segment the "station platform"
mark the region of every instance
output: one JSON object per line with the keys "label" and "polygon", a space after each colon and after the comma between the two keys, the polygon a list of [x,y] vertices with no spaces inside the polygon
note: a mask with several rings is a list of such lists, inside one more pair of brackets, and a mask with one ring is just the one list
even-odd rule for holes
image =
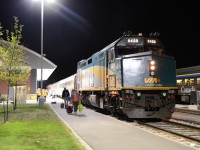
{"label": "station platform", "polygon": [[200,115],[200,106],[194,105],[188,105],[176,104],[175,107],[175,111],[178,112],[185,112],[189,113],[198,114]]}
{"label": "station platform", "polygon": [[172,140],[174,139],[162,137],[158,135],[153,134],[138,127],[138,124],[131,124],[117,119],[108,115],[101,114],[91,109],[82,108],[84,110],[76,115],[72,114],[68,114],[65,109],[60,108],[60,104],[58,103],[54,104],[50,103],[50,105],[55,112],[58,116],[72,131],[87,148],[87,150],[112,150],[110,149],[119,150],[131,150],[136,149],[145,150],[149,149],[154,150],[160,149],[165,150],[195,150],[195,143],[189,143],[185,142],[179,143]]}
{"label": "station platform", "polygon": [[[177,104],[175,106],[176,110],[174,111],[182,111],[180,110],[185,111],[189,111],[200,114],[200,106],[194,105]],[[60,103],[64,101],[62,99],[57,97],[53,99],[51,97],[47,97],[46,102],[47,103],[51,103],[53,102]],[[38,103],[38,101],[36,100],[26,100],[26,103]]]}

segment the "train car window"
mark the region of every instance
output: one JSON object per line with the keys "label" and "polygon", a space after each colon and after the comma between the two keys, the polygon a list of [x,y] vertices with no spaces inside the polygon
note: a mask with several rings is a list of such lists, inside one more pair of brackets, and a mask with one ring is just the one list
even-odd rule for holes
{"label": "train car window", "polygon": [[189,80],[190,84],[190,85],[194,85],[194,78],[193,78]]}
{"label": "train car window", "polygon": [[91,57],[88,61],[88,64],[91,64],[92,63],[92,59]]}
{"label": "train car window", "polygon": [[78,69],[85,66],[86,65],[86,61],[84,60],[82,60],[78,62],[77,65]]}
{"label": "train car window", "polygon": [[83,62],[85,63],[80,64],[80,68],[82,68],[82,67],[86,66],[86,62]]}
{"label": "train car window", "polygon": [[94,62],[97,62],[98,58],[96,56],[94,60],[96,61]]}
{"label": "train car window", "polygon": [[197,78],[197,84],[200,85],[200,78]]}
{"label": "train car window", "polygon": [[193,85],[194,83],[194,78],[189,78],[191,79],[184,79],[185,81],[185,85]]}
{"label": "train car window", "polygon": [[104,53],[102,53],[99,55],[99,59],[100,61],[103,57],[104,59]]}
{"label": "train car window", "polygon": [[179,85],[183,84],[183,83],[182,79],[177,79],[177,85]]}

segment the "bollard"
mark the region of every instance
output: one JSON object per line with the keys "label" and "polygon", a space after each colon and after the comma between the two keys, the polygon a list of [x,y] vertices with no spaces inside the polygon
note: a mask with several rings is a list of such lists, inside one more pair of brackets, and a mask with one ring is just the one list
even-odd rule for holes
{"label": "bollard", "polygon": [[45,99],[43,96],[40,96],[39,99],[39,108],[40,108],[44,107],[44,103]]}

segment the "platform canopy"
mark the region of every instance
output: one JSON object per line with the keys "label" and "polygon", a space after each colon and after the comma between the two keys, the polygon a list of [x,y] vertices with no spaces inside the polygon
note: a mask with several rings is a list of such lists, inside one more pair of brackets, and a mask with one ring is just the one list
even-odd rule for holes
{"label": "platform canopy", "polygon": [[[37,69],[37,79],[38,81],[41,80],[41,55],[25,47],[24,48],[25,56],[27,56],[29,57],[25,60],[27,61],[31,64],[31,68],[33,69]],[[44,56],[42,60],[43,62],[43,75],[42,79],[45,80],[47,80],[49,77],[57,67],[57,66],[45,57]]]}
{"label": "platform canopy", "polygon": [[[36,69],[37,71],[37,81],[40,81],[41,79],[41,60],[44,62],[42,62],[43,64],[43,75],[42,79],[45,80],[47,80],[53,72],[57,67],[57,66],[45,57],[43,57],[43,59],[41,59],[41,55],[37,53],[30,49],[23,46],[24,54],[25,58],[26,56],[27,58],[25,61],[26,63],[30,65],[31,69]],[[9,42],[5,42],[8,44],[9,44]],[[1,44],[1,40],[0,42]]]}

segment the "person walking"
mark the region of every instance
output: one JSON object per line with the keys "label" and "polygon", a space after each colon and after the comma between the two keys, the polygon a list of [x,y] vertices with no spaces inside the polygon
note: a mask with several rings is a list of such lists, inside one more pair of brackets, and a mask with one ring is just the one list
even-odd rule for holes
{"label": "person walking", "polygon": [[68,101],[69,93],[68,89],[64,88],[62,92],[62,99],[64,100],[64,104],[65,108],[66,109],[68,105]]}
{"label": "person walking", "polygon": [[78,106],[81,99],[79,93],[78,94],[77,90],[73,89],[75,90],[72,90],[71,97],[71,102],[73,102],[73,104],[74,114],[77,115]]}
{"label": "person walking", "polygon": [[41,89],[39,87],[36,92],[37,97],[37,101],[39,101],[39,97],[41,96]]}

